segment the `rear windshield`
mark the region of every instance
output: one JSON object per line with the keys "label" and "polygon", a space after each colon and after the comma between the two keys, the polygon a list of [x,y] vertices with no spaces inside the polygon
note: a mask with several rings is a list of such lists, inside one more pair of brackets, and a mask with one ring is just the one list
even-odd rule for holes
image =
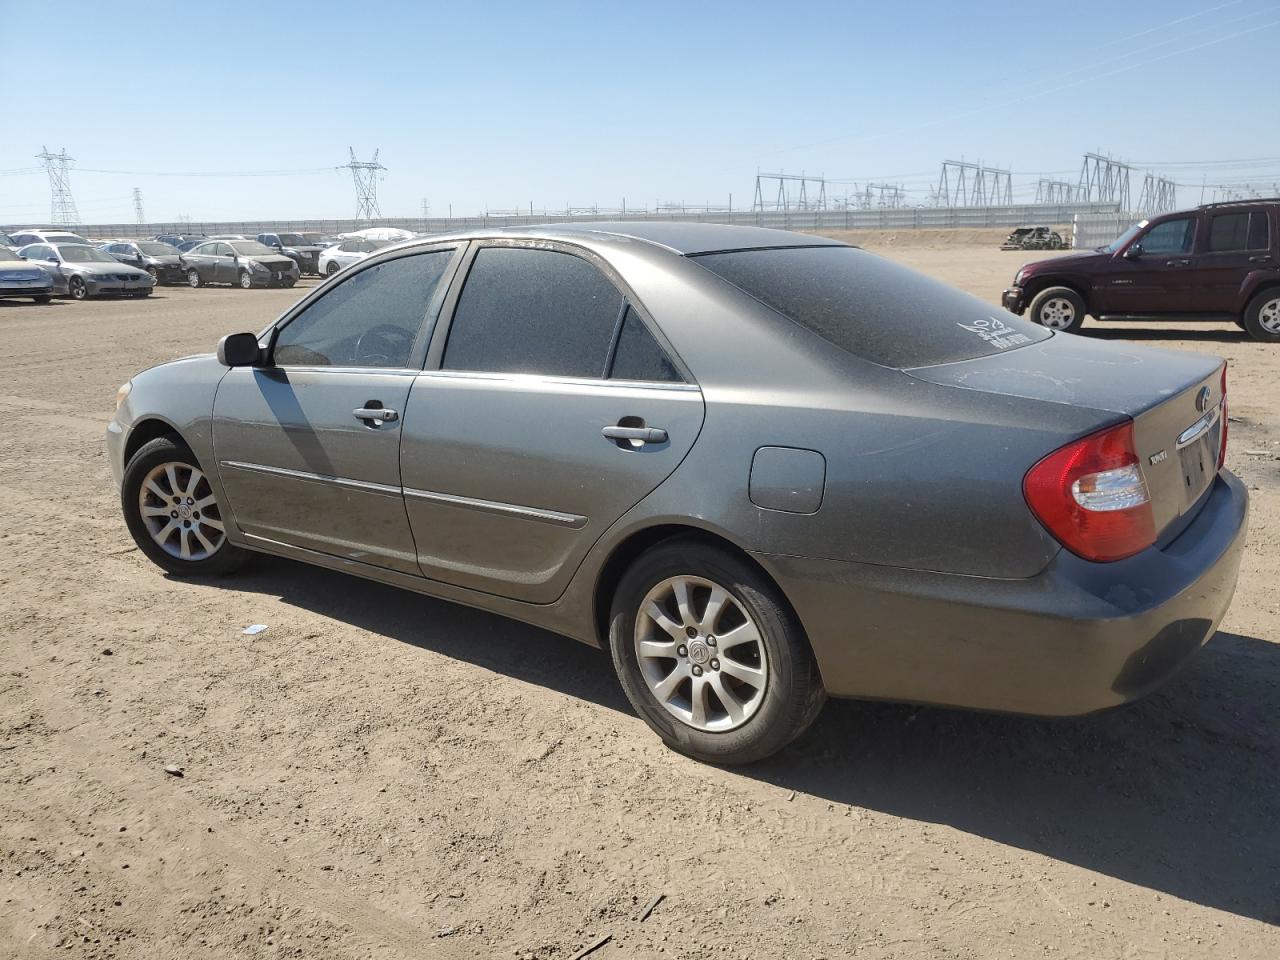
{"label": "rear windshield", "polygon": [[850,246],[776,248],[700,255],[690,258],[801,326],[854,355],[880,365],[897,368],[925,366],[988,356],[1050,337],[1048,330],[890,261]]}

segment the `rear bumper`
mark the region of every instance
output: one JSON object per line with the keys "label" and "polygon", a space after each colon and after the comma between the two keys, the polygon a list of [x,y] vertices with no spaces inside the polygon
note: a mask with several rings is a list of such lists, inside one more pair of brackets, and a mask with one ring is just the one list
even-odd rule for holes
{"label": "rear bumper", "polygon": [[1212,636],[1231,601],[1244,545],[1247,520],[1247,492],[1235,476],[1223,471],[1198,517],[1170,544],[1115,563],[1093,564],[1063,550],[1040,575],[1024,580],[997,580],[774,555],[756,555],[790,598],[807,632],[828,691],[833,696],[899,700],[1044,716],[1079,715],[1113,707],[1144,696],[1164,683]]}
{"label": "rear bumper", "polygon": [[1002,293],[1001,300],[1002,307],[1006,310],[1015,314],[1020,315],[1025,311],[1026,306],[1024,296],[1024,292],[1020,286],[1013,286],[1005,289]]}

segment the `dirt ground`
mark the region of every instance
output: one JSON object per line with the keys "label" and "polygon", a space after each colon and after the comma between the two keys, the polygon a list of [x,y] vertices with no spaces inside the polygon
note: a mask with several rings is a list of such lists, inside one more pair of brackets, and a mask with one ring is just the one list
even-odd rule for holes
{"label": "dirt ground", "polygon": [[[830,702],[810,734],[773,760],[747,769],[718,770],[669,753],[629,710],[604,654],[516,623],[283,560],[261,559],[237,578],[199,583],[166,579],[134,549],[121,520],[101,441],[117,386],[144,366],[213,347],[220,334],[261,327],[301,292],[163,288],[149,301],[0,305],[0,958],[570,958],[607,935],[598,958],[1272,958],[1280,956],[1280,459],[1280,348],[1249,343],[1234,326],[1086,327],[1090,335],[1206,352],[1230,359],[1231,466],[1253,489],[1251,536],[1235,601],[1218,635],[1169,687],[1134,707],[1090,719],[1050,722],[882,704]],[[1026,256],[941,242],[914,245],[898,236],[888,254],[993,301]]]}

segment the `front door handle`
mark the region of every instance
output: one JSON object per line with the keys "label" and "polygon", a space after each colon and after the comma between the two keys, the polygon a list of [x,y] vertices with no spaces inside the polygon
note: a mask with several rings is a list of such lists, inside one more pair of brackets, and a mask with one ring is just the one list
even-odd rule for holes
{"label": "front door handle", "polygon": [[398,419],[398,412],[392,409],[366,406],[353,411],[353,416],[359,421],[393,422]]}
{"label": "front door handle", "polygon": [[1268,254],[1250,256],[1249,262],[1254,263],[1270,263],[1274,259]]}
{"label": "front door handle", "polygon": [[1166,266],[1173,267],[1177,267],[1190,266],[1191,262],[1189,259],[1178,259],[1176,260],[1171,260],[1167,261]]}
{"label": "front door handle", "polygon": [[665,443],[669,436],[663,428],[622,426],[614,425],[604,427],[601,432],[604,437],[613,440],[639,441],[641,443]]}

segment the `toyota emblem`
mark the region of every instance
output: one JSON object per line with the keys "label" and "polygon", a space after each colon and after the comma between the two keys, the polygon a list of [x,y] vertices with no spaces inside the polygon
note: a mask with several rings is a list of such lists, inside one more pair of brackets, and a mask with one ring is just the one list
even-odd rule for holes
{"label": "toyota emblem", "polygon": [[1203,413],[1208,409],[1211,392],[1209,386],[1204,386],[1199,391],[1196,398],[1196,406],[1198,411]]}

